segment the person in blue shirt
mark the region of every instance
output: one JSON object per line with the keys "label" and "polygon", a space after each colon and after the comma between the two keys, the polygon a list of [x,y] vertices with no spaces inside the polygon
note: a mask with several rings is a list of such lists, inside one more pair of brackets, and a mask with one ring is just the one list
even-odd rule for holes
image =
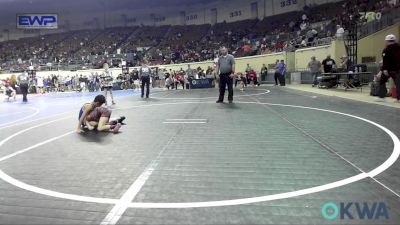
{"label": "person in blue shirt", "polygon": [[[278,63],[277,68],[278,78],[280,85],[281,86],[285,86],[285,78],[286,70],[286,66],[284,62],[284,60],[282,60]],[[276,84],[277,86],[277,81]]]}

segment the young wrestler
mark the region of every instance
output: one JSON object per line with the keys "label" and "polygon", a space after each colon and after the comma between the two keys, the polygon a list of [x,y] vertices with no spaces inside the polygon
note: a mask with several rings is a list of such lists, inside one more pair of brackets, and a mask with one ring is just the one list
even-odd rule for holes
{"label": "young wrestler", "polygon": [[79,121],[77,131],[79,133],[83,132],[83,128],[87,127],[89,130],[93,130],[97,126],[97,131],[112,131],[113,133],[117,133],[121,127],[121,123],[124,118],[125,117],[121,117],[117,123],[113,122],[115,121],[109,122],[111,113],[107,108],[101,107],[106,102],[106,98],[102,95],[95,96],[94,102],[84,104],[80,111],[79,116]]}

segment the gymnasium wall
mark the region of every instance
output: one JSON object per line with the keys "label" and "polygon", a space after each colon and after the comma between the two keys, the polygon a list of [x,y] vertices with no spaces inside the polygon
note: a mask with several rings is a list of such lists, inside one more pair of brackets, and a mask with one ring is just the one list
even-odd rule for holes
{"label": "gymnasium wall", "polygon": [[[257,71],[261,70],[262,64],[270,65],[275,64],[276,60],[285,60],[290,68],[293,68],[293,59],[294,53],[289,53],[283,52],[281,53],[277,53],[265,55],[254,56],[248,57],[236,58],[236,72],[244,72],[246,68],[248,63],[252,66],[251,67]],[[164,65],[160,67],[174,70],[180,70],[182,67],[185,71],[187,69],[187,65],[190,64],[191,68],[196,68],[200,66],[203,69],[207,69],[208,66],[214,67],[214,61],[207,61],[209,62],[189,63],[170,65]]]}
{"label": "gymnasium wall", "polygon": [[339,59],[344,55],[346,55],[344,41],[337,40],[335,41],[334,41],[329,45],[322,46],[309,48],[301,49],[295,51],[294,62],[295,60],[294,70],[302,70],[306,69],[308,64],[311,59],[312,56],[315,56],[318,60],[322,62],[327,56],[327,55],[331,55],[332,59],[334,59],[338,64],[341,60]]}
{"label": "gymnasium wall", "polygon": [[[248,62],[254,70],[255,69],[258,73],[260,71],[263,64],[270,65],[275,64],[276,60],[285,60],[290,71],[294,68],[294,53],[289,53],[283,52],[281,53],[276,53],[272,54],[255,56],[239,58],[236,59],[236,72],[244,72],[247,66]],[[103,70],[98,70],[94,69],[92,70],[64,71],[38,71],[37,74],[39,76],[45,77],[49,76],[53,74],[62,76],[66,77],[66,76],[84,75],[89,75],[93,72],[103,73]],[[162,68],[176,70],[180,70],[181,68],[185,70],[187,69],[188,64],[190,64],[191,68],[198,68],[199,66],[203,69],[206,70],[208,66],[214,67],[214,61],[207,61],[205,62],[187,63],[179,64],[165,65],[159,66]],[[121,68],[114,68],[110,69],[115,76],[121,73]],[[0,74],[0,79],[6,79],[7,77],[11,77],[12,74]],[[131,71],[134,68],[130,68]]]}
{"label": "gymnasium wall", "polygon": [[316,56],[317,60],[322,61],[327,55],[332,53],[332,45],[325,45],[327,46],[313,47],[314,48],[296,50],[295,55],[295,67],[297,70],[301,70],[307,68],[307,66],[312,56]]}

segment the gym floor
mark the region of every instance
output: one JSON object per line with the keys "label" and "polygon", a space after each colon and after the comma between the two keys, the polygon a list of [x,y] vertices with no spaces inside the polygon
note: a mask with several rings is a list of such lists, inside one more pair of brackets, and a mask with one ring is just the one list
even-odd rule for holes
{"label": "gym floor", "polygon": [[[293,90],[281,87],[266,87],[250,88],[243,92],[235,90],[235,104],[215,104],[218,93],[217,89],[167,91],[153,90],[150,100],[142,99],[134,91],[119,91],[114,93],[117,104],[111,107],[114,117],[126,116],[126,123],[119,134],[92,132],[81,134],[75,132],[79,109],[83,103],[91,101],[97,93],[65,93],[31,96],[28,104],[0,102],[0,224],[287,224],[398,224],[400,220],[400,164],[398,159],[400,152],[400,143],[397,137],[400,133],[400,120],[399,109]],[[322,208],[329,201],[337,205],[351,203],[369,204],[382,203],[386,206],[388,218],[379,217],[375,219],[359,218],[354,204],[349,210],[355,219],[336,217],[330,221],[322,215]]]}

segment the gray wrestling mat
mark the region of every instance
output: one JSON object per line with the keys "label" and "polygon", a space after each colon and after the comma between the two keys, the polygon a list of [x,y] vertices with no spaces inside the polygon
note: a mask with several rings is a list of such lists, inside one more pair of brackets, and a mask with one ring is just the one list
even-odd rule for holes
{"label": "gray wrestling mat", "polygon": [[[202,90],[164,91],[152,94],[150,100],[143,100],[136,96],[125,95],[119,98],[116,105],[112,107],[113,117],[123,115],[127,118],[119,134],[88,132],[81,135],[75,133],[78,108],[85,102],[79,97],[69,97],[68,101],[76,103],[75,111],[62,114],[52,114],[38,119],[30,118],[0,127],[0,224],[238,224],[397,224],[400,219],[400,164],[397,160],[399,153],[400,118],[398,109],[362,103],[333,97],[320,96],[278,87],[259,87],[242,92],[235,90],[234,104],[216,104],[217,90],[213,89]],[[362,207],[364,203],[373,211],[361,218],[357,207]],[[337,206],[338,216],[326,219],[335,214],[335,208],[329,202]],[[351,204],[344,215],[341,206]],[[48,110],[44,102],[40,110]],[[39,96],[31,101],[39,101]]]}

